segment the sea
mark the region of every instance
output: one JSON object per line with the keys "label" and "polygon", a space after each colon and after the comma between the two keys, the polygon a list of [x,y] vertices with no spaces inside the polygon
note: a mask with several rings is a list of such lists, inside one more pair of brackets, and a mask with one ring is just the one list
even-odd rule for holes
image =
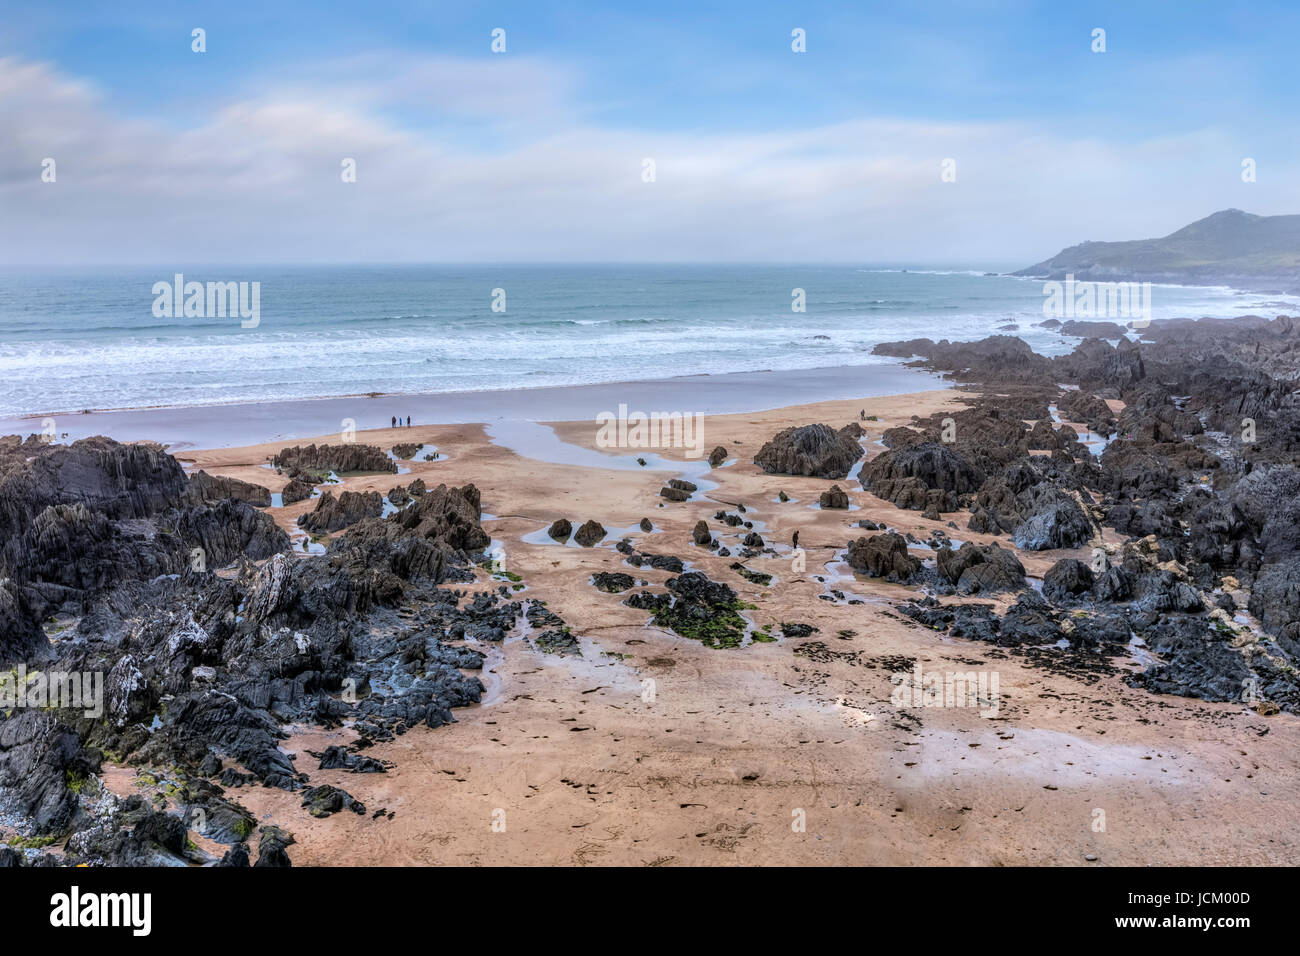
{"label": "sea", "polygon": [[[880,342],[921,337],[968,341],[999,333],[1018,335],[1045,355],[1069,351],[1079,341],[1043,327],[1044,282],[1002,275],[997,268],[916,269],[854,265],[709,266],[661,265],[441,265],[0,270],[0,416],[241,403],[371,394],[431,394],[665,379],[677,376],[867,366],[897,361],[870,354]],[[1223,288],[1157,285],[1152,289],[1152,318],[1300,314],[1300,299]],[[157,316],[155,285],[173,283],[177,271],[188,281],[259,283],[259,316],[255,328],[235,317]]]}

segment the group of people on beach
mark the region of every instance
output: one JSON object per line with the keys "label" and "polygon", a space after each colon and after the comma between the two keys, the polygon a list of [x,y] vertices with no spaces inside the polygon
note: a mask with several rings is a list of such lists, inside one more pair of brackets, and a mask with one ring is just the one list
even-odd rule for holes
{"label": "group of people on beach", "polygon": [[[395,416],[391,416],[391,428],[402,427],[402,418]],[[411,423],[411,419],[409,415],[405,419],[405,427],[410,427]]]}

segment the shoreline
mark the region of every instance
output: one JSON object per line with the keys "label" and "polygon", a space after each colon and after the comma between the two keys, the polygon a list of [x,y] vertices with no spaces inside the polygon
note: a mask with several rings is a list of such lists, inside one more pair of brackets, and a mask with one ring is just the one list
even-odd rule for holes
{"label": "shoreline", "polygon": [[[85,523],[81,506],[38,511],[60,533],[12,535],[31,546],[14,573],[72,559],[79,574],[112,560],[124,570],[109,600],[39,604],[33,616],[56,653],[116,662],[127,634],[142,673],[156,675],[126,696],[129,720],[103,740],[114,754],[144,753],[149,763],[107,758],[96,779],[116,797],[142,795],[165,813],[185,812],[177,794],[205,779],[232,787],[209,804],[291,834],[293,864],[768,864],[1135,865],[1147,862],[1279,863],[1295,843],[1295,826],[1277,827],[1276,807],[1300,795],[1292,658],[1264,632],[1250,582],[1161,558],[1183,545],[1182,529],[1134,527],[1127,499],[1107,490],[1134,454],[1163,455],[1183,483],[1199,483],[1202,440],[1159,445],[1155,420],[1201,434],[1157,382],[1177,379],[1217,329],[1171,330],[1150,346],[1091,346],[1058,363],[995,340],[985,349],[927,348],[932,369],[975,369],[970,388],[895,363],[884,376],[846,370],[683,379],[443,401],[407,428],[357,426],[357,439],[397,464],[390,472],[360,454],[276,469],[267,462],[287,445],[324,441],[347,400],[239,408],[215,420],[209,408],[90,418],[89,425],[169,431],[189,449],[8,445],[15,474],[67,476],[94,511],[124,474],[144,489],[184,488],[143,518]],[[692,401],[701,409],[774,405],[765,411],[705,412],[706,449],[721,445],[726,457],[702,463],[669,449],[602,448],[592,408],[656,409]],[[227,717],[254,741],[191,765],[212,743],[192,708],[221,707],[238,686],[261,688],[276,707],[236,709]],[[853,460],[850,466],[769,470],[756,462],[768,442],[794,452],[793,429],[822,423],[842,440],[814,445]],[[899,678],[983,674],[997,697],[985,707],[894,697]],[[276,691],[320,667],[305,646],[370,692],[324,704],[353,722],[320,721],[320,696]],[[1282,326],[1240,330],[1242,356],[1264,343],[1263,368],[1291,368]],[[1107,400],[1100,378],[1133,366],[1147,347],[1150,383]],[[192,863],[235,852],[219,831],[193,832]],[[1266,700],[1235,697],[1238,661],[1258,671]],[[1134,430],[1110,462],[1079,437]],[[192,541],[204,550],[219,586],[182,565]],[[180,704],[163,705],[158,678],[189,679]],[[443,573],[415,571],[411,556],[437,552]],[[506,836],[482,824],[497,808],[512,821]],[[938,458],[942,466],[909,481],[906,468]],[[806,808],[808,833],[791,829],[791,808]],[[1176,489],[1151,488],[1151,498],[1177,506]],[[1100,554],[1110,568],[1105,578],[1083,570]],[[272,839],[242,851],[283,855]],[[1027,474],[1033,488],[1012,496],[1009,483]],[[351,772],[360,759],[377,761],[384,772]],[[286,437],[251,444],[250,436],[277,429]],[[35,505],[13,512],[33,530]],[[1224,472],[1241,452],[1221,447]],[[257,731],[270,719],[288,738]]]}
{"label": "shoreline", "polygon": [[70,441],[101,434],[123,441],[155,441],[172,449],[237,447],[339,432],[350,418],[357,431],[389,429],[392,416],[411,416],[413,426],[483,424],[499,421],[569,422],[590,419],[621,404],[645,411],[669,410],[713,415],[755,412],[811,403],[897,395],[950,388],[952,383],[933,373],[907,367],[897,360],[874,366],[844,366],[810,369],[695,375],[600,384],[439,393],[360,395],[249,403],[106,410],[64,415],[25,415],[0,418],[0,434],[28,434],[39,430],[42,418],[53,418],[59,441]]}

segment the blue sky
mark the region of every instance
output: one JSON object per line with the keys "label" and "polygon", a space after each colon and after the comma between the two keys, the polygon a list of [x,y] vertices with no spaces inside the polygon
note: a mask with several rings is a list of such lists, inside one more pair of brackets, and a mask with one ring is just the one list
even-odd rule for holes
{"label": "blue sky", "polygon": [[[706,259],[1034,260],[1078,240],[1159,235],[1226,205],[1261,213],[1298,212],[1295,55],[1298,4],[981,2],[945,3],[389,3],[4,3],[0,53],[0,103],[18,132],[0,151],[0,202],[10,211],[1,249],[11,256],[94,261],[155,260],[180,248],[190,257],[281,260]],[[350,194],[334,188],[339,156],[358,157],[361,173]],[[60,161],[57,184],[43,184],[30,174],[47,155]],[[1258,161],[1259,181],[1243,185],[1237,170],[1245,156]],[[956,158],[958,182],[938,185],[937,163]],[[654,185],[635,177],[647,155],[660,166]],[[190,30],[207,30],[207,53],[190,52]],[[490,30],[507,30],[507,53],[490,52]],[[807,53],[791,53],[790,31],[807,32]],[[1106,29],[1106,53],[1089,49],[1095,27]]]}

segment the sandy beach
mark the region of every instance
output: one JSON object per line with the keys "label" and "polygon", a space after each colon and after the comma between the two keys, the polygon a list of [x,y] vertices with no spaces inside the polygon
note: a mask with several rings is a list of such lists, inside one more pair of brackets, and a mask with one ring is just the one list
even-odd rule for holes
{"label": "sandy beach", "polygon": [[[523,598],[544,598],[580,638],[581,657],[543,654],[522,627],[486,653],[484,702],[455,710],[455,724],[417,728],[365,752],[394,764],[384,775],[318,769],[307,752],[356,739],[350,728],[295,727],[282,748],[316,784],[339,785],[380,815],[310,817],[295,793],[253,785],[227,791],[258,817],[295,833],[294,865],[437,864],[713,865],[874,864],[1018,865],[1285,864],[1294,862],[1300,825],[1277,809],[1300,800],[1300,724],[1288,713],[1266,718],[1241,706],[1156,694],[1124,684],[1118,675],[1062,672],[1033,655],[935,633],[893,609],[915,590],[856,575],[839,559],[863,518],[913,536],[918,557],[935,531],[979,545],[1008,538],[970,533],[960,514],[933,521],[878,499],[847,478],[850,511],[818,508],[827,480],[764,474],[751,458],[774,433],[791,425],[860,423],[867,458],[881,453],[884,429],[962,405],[963,394],[901,368],[872,383],[859,370],[830,386],[834,399],[800,404],[798,374],[765,390],[718,381],[514,393],[510,403],[478,396],[416,401],[377,397],[349,417],[356,400],[73,416],[66,426],[72,433],[164,441],[188,470],[241,479],[279,492],[287,480],[266,464],[285,445],[337,442],[339,417],[357,418],[356,441],[386,449],[402,441],[426,446],[394,474],[349,475],[330,490],[381,491],[422,478],[428,486],[474,484],[482,495],[483,525]],[[629,568],[614,545],[623,538],[643,550],[674,555],[739,592],[754,625],[769,626],[775,641],[717,650],[646,623],[647,614],[592,586],[593,573],[625,571],[659,591],[667,572]],[[656,449],[644,468],[634,452],[601,450],[591,413],[621,402],[647,409],[693,406],[704,409],[705,450],[724,444],[734,456],[715,470],[683,458],[681,449]],[[895,707],[890,677],[918,666],[927,672],[997,672],[1001,692],[995,717],[968,707]],[[744,504],[744,516],[777,554],[749,559],[747,568],[774,576],[767,587],[742,578],[728,558],[692,543],[692,529],[702,518],[733,551],[750,528],[719,528],[712,515]],[[560,517],[577,525],[594,518],[611,533],[594,547],[555,543],[543,534]],[[1060,557],[1088,557],[1085,549],[1019,553],[1032,585]],[[267,510],[301,549],[297,517],[315,506],[311,500]],[[657,494],[667,478],[704,479],[692,500],[670,503]],[[106,767],[103,780],[120,794],[144,791],[130,767]],[[405,408],[417,421],[411,428],[365,428]],[[499,588],[505,578],[481,568],[466,592]],[[790,540],[797,530],[807,568],[795,570]],[[784,636],[781,624],[810,625],[807,637]],[[919,387],[889,395],[907,380]]]}

